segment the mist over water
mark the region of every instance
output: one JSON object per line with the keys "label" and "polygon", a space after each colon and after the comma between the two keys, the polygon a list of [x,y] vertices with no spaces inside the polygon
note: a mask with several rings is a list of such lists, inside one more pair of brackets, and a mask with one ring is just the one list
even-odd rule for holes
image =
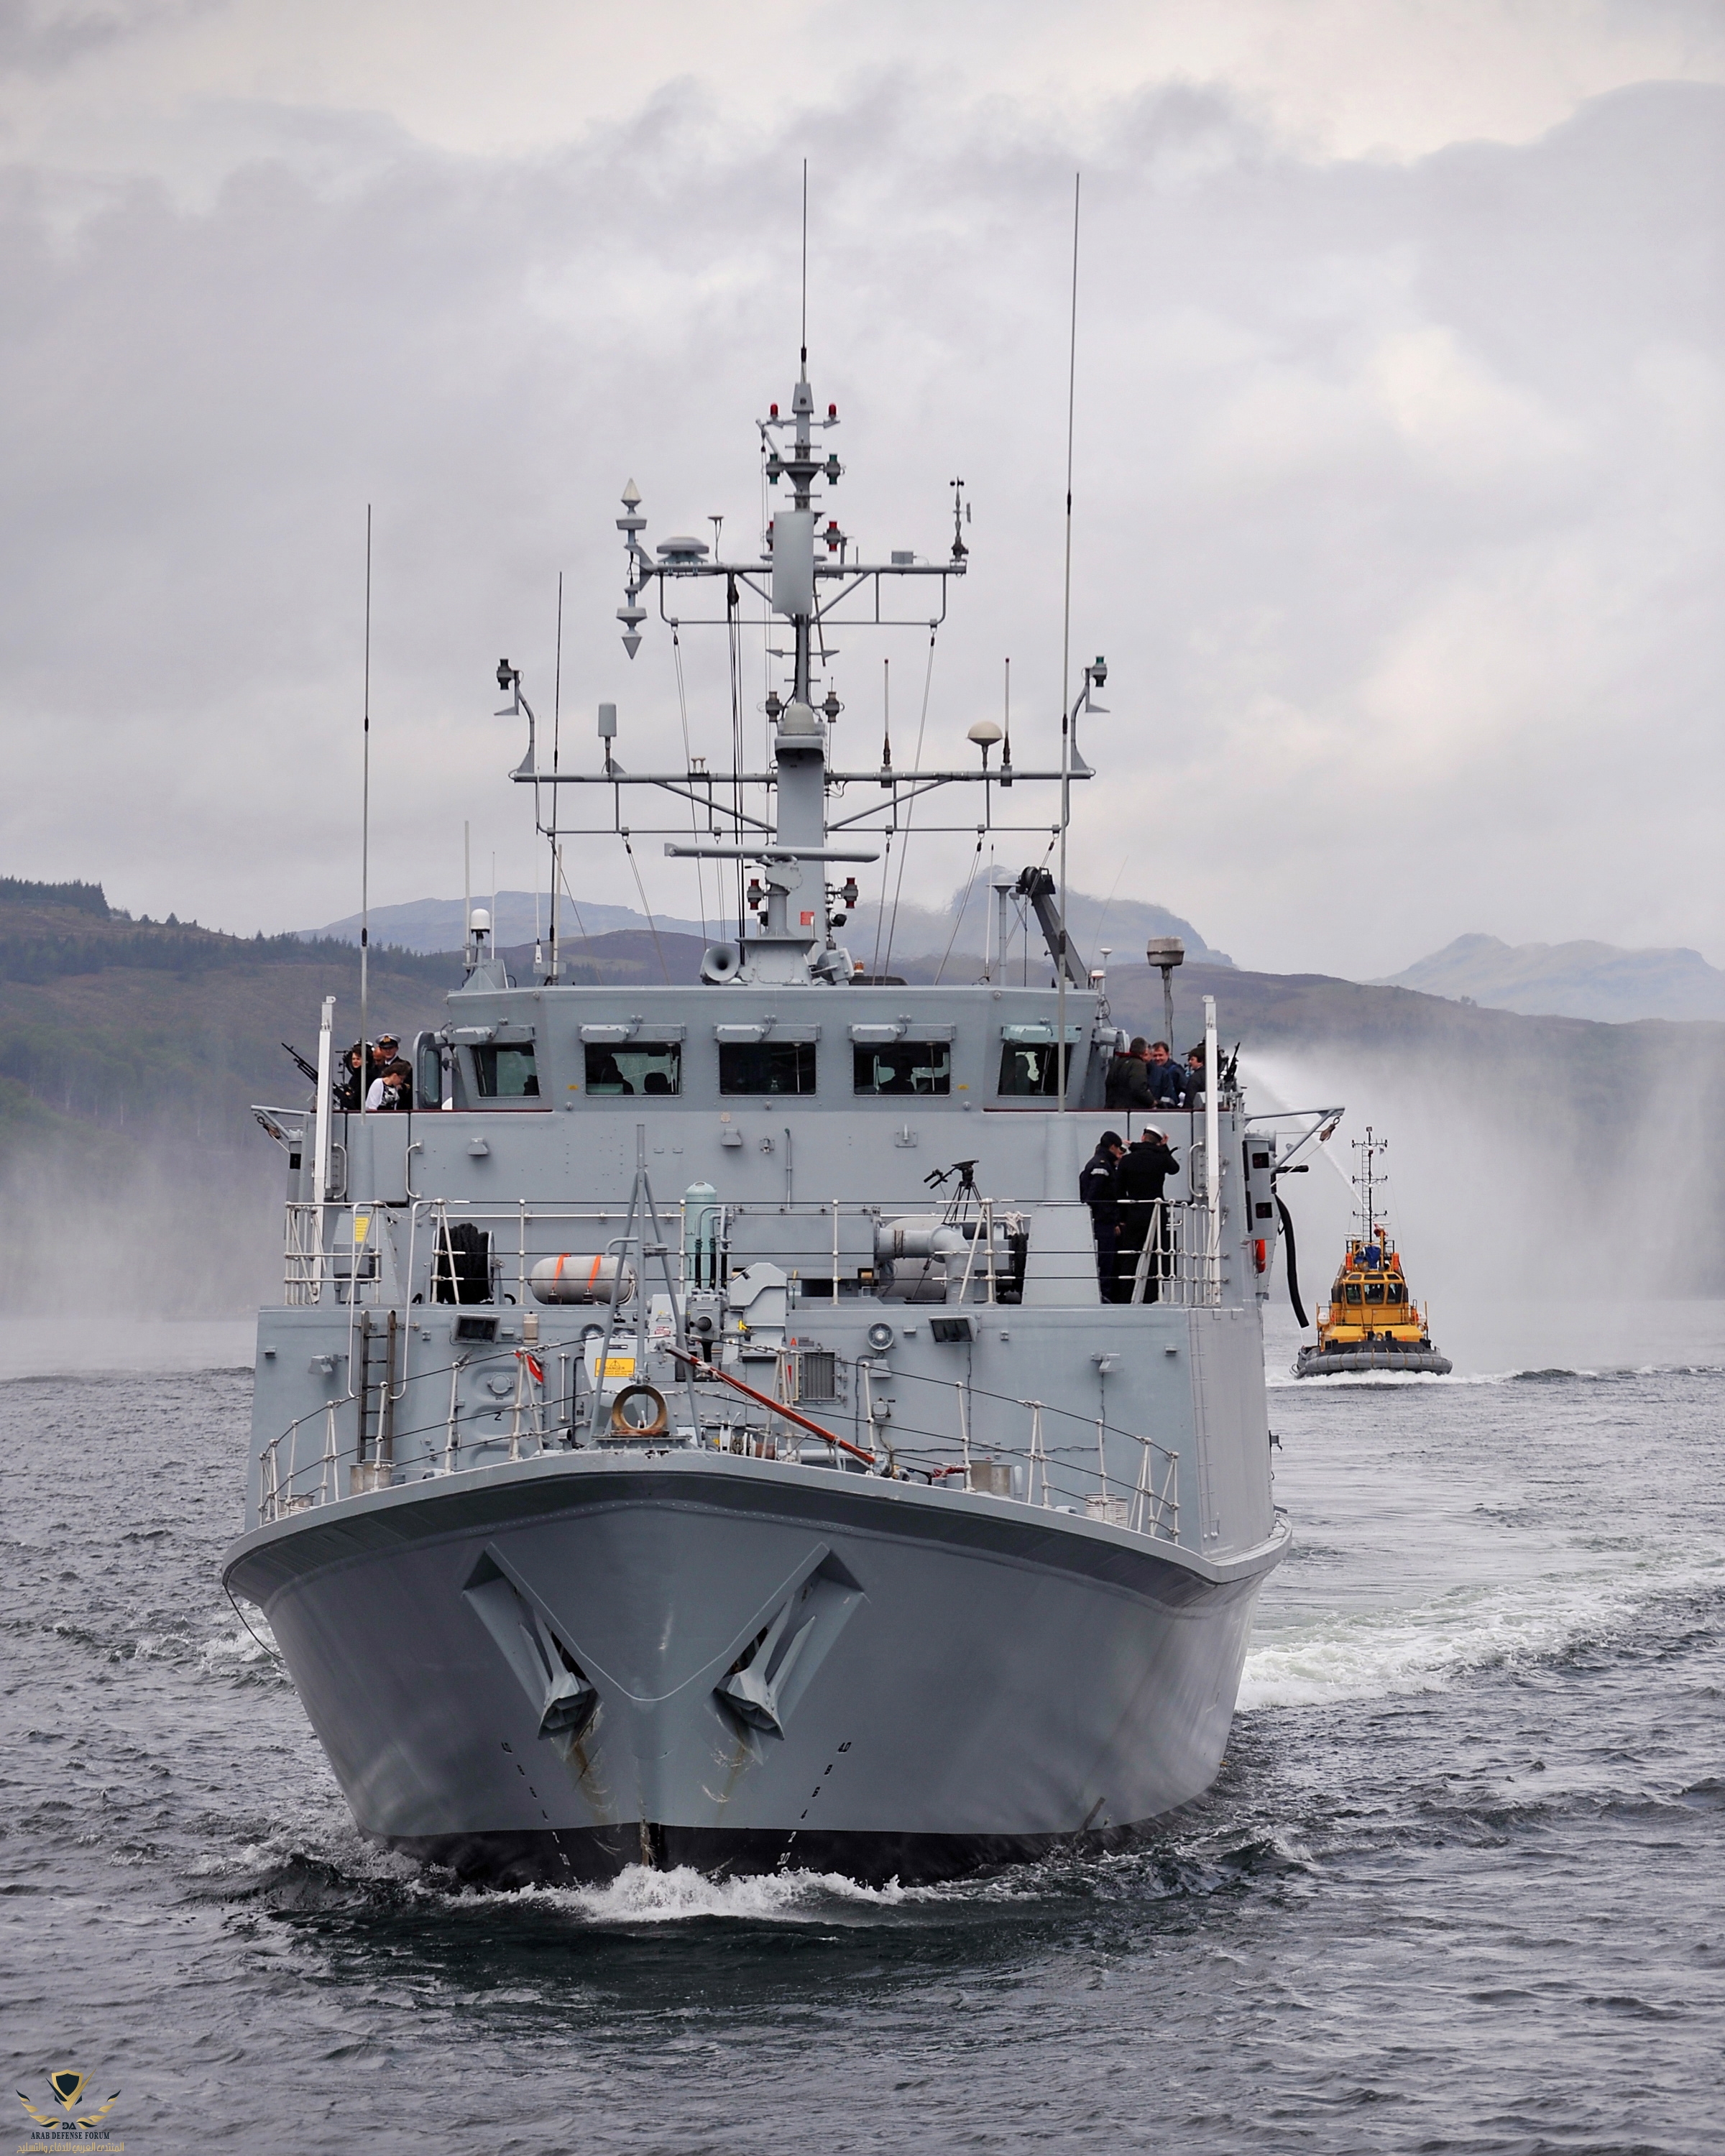
{"label": "mist over water", "polygon": [[0,1246],[0,1322],[23,1315],[51,1325],[100,1287],[101,1306],[130,1321],[254,1317],[259,1301],[280,1296],[284,1174],[280,1151],[258,1131],[245,1149],[164,1147],[159,1158],[104,1157],[98,1150],[82,1161],[54,1149],[13,1160],[0,1174],[0,1214],[10,1232]]}
{"label": "mist over water", "polygon": [[260,1622],[221,1596],[216,1568],[239,1523],[250,1377],[227,1362],[240,1328],[0,1332],[2,1382],[0,1985],[13,2087],[71,2061],[122,2096],[113,2116],[131,2149],[668,2151],[1045,2149],[1707,2152],[1725,2144],[1717,2061],[1725,2031],[1725,1783],[1717,1738],[1725,1674],[1725,1507],[1716,1467],[1725,1388],[1725,1306],[1706,1305],[1679,1356],[1553,1368],[1540,1354],[1451,1380],[1284,1380],[1296,1332],[1276,1312],[1268,1345],[1277,1490],[1297,1539],[1261,1601],[1232,1741],[1216,1787],[1128,1855],[1026,1866],[937,1889],[865,1888],[832,1875],[727,1881],[633,1869],[608,1887],[477,1893],[370,1849],[357,1835]]}
{"label": "mist over water", "polygon": [[[1679,1087],[1662,1096],[1656,1070],[1631,1098],[1599,1097],[1583,1086],[1526,1086],[1513,1070],[1433,1068],[1429,1059],[1380,1050],[1364,1054],[1339,1047],[1241,1057],[1241,1075],[1252,1111],[1346,1103],[1347,1116],[1327,1146],[1307,1147],[1308,1174],[1285,1178],[1280,1188],[1296,1224],[1300,1283],[1309,1316],[1323,1299],[1352,1228],[1353,1142],[1370,1127],[1389,1145],[1378,1166],[1387,1179],[1379,1195],[1417,1300],[1428,1312],[1434,1340],[1462,1373],[1527,1366],[1677,1362],[1709,1349],[1722,1235],[1697,1172],[1711,1144],[1699,1101]],[[1284,1253],[1277,1252],[1276,1302],[1286,1308]]]}

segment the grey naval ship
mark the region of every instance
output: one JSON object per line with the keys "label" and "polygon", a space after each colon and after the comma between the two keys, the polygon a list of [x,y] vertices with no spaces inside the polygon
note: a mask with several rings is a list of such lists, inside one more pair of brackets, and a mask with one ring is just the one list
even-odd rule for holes
{"label": "grey naval ship", "polygon": [[[1125,1041],[1062,919],[1065,833],[1104,663],[1063,693],[1058,757],[1015,769],[1005,727],[981,720],[951,768],[839,757],[834,639],[886,625],[933,638],[969,562],[960,488],[949,554],[867,560],[827,509],[842,470],[809,384],[806,350],[788,411],[757,422],[774,513],[754,552],[678,536],[652,547],[634,483],[623,495],[623,642],[633,659],[650,608],[676,634],[704,621],[730,639],[730,755],[639,773],[619,762],[616,709],[603,705],[589,768],[548,741],[510,663],[497,675],[526,747],[516,769],[561,885],[567,847],[649,834],[732,893],[737,940],[714,942],[686,987],[569,983],[555,913],[530,982],[511,978],[485,912],[470,909],[465,981],[412,1045],[409,1105],[372,1113],[336,1085],[345,1027],[324,1003],[311,1101],[256,1111],[287,1158],[283,1295],[260,1314],[246,1532],[223,1559],[228,1589],[262,1609],[362,1834],[393,1850],[499,1884],[594,1881],[632,1864],[927,1880],[1063,1847],[1111,1847],[1206,1788],[1223,1757],[1258,1589],[1291,1539],[1273,1496],[1260,1321],[1281,1213],[1274,1183],[1330,1114],[1251,1116],[1204,998],[1204,1090],[1165,1123],[1180,1165],[1121,1267],[1102,1279],[1079,1173],[1105,1128],[1104,1074]],[[913,827],[1019,839],[1030,868],[990,870],[984,977],[963,985],[906,986],[844,942],[865,864],[898,861]],[[740,653],[752,639],[779,684],[744,718]]]}

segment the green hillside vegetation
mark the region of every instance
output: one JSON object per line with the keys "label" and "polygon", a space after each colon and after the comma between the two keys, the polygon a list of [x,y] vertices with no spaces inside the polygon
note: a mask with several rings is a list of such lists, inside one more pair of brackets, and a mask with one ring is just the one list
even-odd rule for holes
{"label": "green hillside vegetation", "polygon": [[[1363,1098],[1389,1103],[1396,1141],[1453,1166],[1449,1202],[1460,1206],[1463,1183],[1472,1176],[1471,1225],[1479,1252],[1514,1250],[1521,1279],[1548,1290],[1558,1276],[1588,1279],[1594,1293],[1658,1297],[1725,1294],[1725,1154],[1713,1137],[1725,1116],[1725,1023],[1653,1019],[1615,1024],[1468,1006],[1414,991],[1317,976],[1276,976],[1189,964],[1176,974],[1174,1052],[1181,1055],[1203,1036],[1202,996],[1214,995],[1224,1048],[1241,1042],[1245,1057],[1323,1074],[1351,1108],[1346,1135],[1358,1135]],[[1158,1039],[1164,1033],[1161,976],[1141,964],[1111,968],[1107,983],[1113,1019],[1131,1033]]]}
{"label": "green hillside vegetation", "polygon": [[[313,1055],[322,996],[335,993],[346,1040],[357,1031],[358,953],[351,945],[222,935],[192,922],[135,921],[108,907],[98,886],[33,885],[0,882],[0,1198],[11,1231],[0,1250],[0,1308],[65,1308],[97,1286],[122,1309],[169,1312],[241,1308],[270,1291],[282,1163],[250,1113],[253,1101],[297,1106],[308,1090],[279,1044],[284,1036]],[[460,979],[459,962],[378,950],[371,956],[372,1024],[404,1031],[437,1019],[443,995]]]}
{"label": "green hillside vegetation", "polygon": [[[322,998],[336,996],[337,1037],[343,1045],[358,1034],[359,951],[342,940],[220,934],[191,921],[135,920],[108,906],[99,886],[0,880],[0,1208],[11,1231],[0,1245],[0,1310],[65,1309],[98,1285],[126,1312],[241,1310],[275,1291],[283,1161],[252,1115],[253,1103],[298,1107],[311,1091],[280,1045],[285,1039],[314,1060]],[[459,953],[418,955],[386,947],[370,952],[368,1026],[403,1038],[443,1021],[444,997],[463,978]],[[579,983],[662,978],[650,935],[626,932],[563,947],[566,978]],[[665,937],[663,947],[674,978],[694,978],[699,939]],[[531,950],[507,954],[521,978],[531,978]]]}
{"label": "green hillside vegetation", "polygon": [[[0,1203],[11,1230],[0,1250],[0,1308],[63,1308],[96,1287],[129,1310],[239,1309],[275,1292],[282,1160],[253,1118],[252,1103],[298,1106],[310,1090],[279,1044],[314,1055],[321,998],[333,993],[342,1044],[358,1033],[358,950],[342,941],[223,935],[190,922],[136,921],[108,907],[99,886],[0,881]],[[1217,996],[1225,1042],[1334,1073],[1344,1099],[1352,1072],[1373,1072],[1379,1097],[1405,1102],[1409,1126],[1425,1115],[1427,1142],[1466,1127],[1543,1175],[1553,1196],[1604,1202],[1646,1180],[1645,1142],[1655,1114],[1666,1119],[1662,1158],[1671,1164],[1653,1243],[1635,1255],[1686,1294],[1725,1290],[1725,1157],[1708,1137],[1725,1118],[1725,1024],[1656,1021],[1611,1024],[1470,1007],[1406,989],[1193,964],[1177,973],[1176,1050],[1199,1038],[1204,993]],[[370,1027],[403,1037],[442,1021],[444,998],[461,979],[459,957],[379,948],[370,957]],[[696,978],[701,940],[673,932],[624,931],[563,947],[566,979],[625,985]],[[1142,964],[1113,967],[1107,984],[1115,1022],[1154,1038],[1163,1031],[1160,978]],[[980,959],[955,952],[942,977],[974,980]],[[531,978],[528,947],[506,954],[518,978]],[[932,978],[934,963],[896,965],[911,980]]]}

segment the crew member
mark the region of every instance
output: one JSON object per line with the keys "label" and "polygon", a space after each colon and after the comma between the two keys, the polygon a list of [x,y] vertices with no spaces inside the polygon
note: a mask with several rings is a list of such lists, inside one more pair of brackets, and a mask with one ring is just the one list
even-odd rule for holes
{"label": "crew member", "polygon": [[1168,1214],[1161,1206],[1167,1177],[1178,1173],[1178,1163],[1163,1131],[1150,1126],[1127,1151],[1114,1172],[1119,1215],[1117,1236],[1119,1299],[1130,1301],[1140,1256],[1154,1225],[1155,1240],[1143,1293],[1145,1301],[1158,1301],[1160,1281],[1166,1277],[1171,1240]]}
{"label": "crew member", "polygon": [[[377,1075],[386,1077],[393,1073],[398,1080],[399,1098],[388,1105],[410,1110],[413,1104],[411,1065],[400,1055],[398,1040],[393,1034],[384,1033],[377,1035],[374,1046],[374,1070]],[[371,1104],[368,1092],[367,1108]]]}
{"label": "crew member", "polygon": [[343,1052],[333,1089],[336,1109],[342,1113],[357,1113],[363,1094],[375,1072],[371,1050],[357,1041]]}
{"label": "crew member", "polygon": [[1118,1300],[1117,1266],[1119,1204],[1116,1188],[1116,1168],[1126,1150],[1117,1132],[1103,1132],[1095,1152],[1080,1173],[1079,1197],[1090,1209],[1096,1247],[1099,1286],[1103,1301]]}
{"label": "crew member", "polygon": [[1127,1050],[1115,1055],[1110,1062],[1105,1083],[1105,1107],[1108,1112],[1148,1112],[1153,1104],[1146,1062],[1147,1049],[1143,1037],[1133,1037]]}
{"label": "crew member", "polygon": [[399,1111],[408,1106],[410,1100],[404,1070],[398,1067],[390,1067],[382,1071],[373,1081],[367,1093],[366,1109],[367,1113]]}
{"label": "crew member", "polygon": [[1178,1109],[1183,1103],[1184,1086],[1180,1067],[1171,1060],[1168,1045],[1163,1041],[1152,1042],[1147,1052],[1146,1075],[1153,1103],[1157,1107]]}

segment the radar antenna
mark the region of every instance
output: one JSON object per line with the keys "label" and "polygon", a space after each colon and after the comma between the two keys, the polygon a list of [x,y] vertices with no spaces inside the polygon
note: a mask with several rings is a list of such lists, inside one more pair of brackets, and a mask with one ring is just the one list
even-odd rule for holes
{"label": "radar antenna", "polygon": [[[538,826],[558,861],[564,837],[663,838],[670,857],[729,862],[756,870],[759,901],[738,906],[738,947],[715,947],[710,979],[769,983],[849,982],[864,969],[835,942],[826,864],[877,862],[916,827],[921,835],[1018,831],[1049,839],[1049,822],[1004,819],[1006,789],[1034,782],[1059,784],[1062,856],[1074,783],[1091,775],[1077,747],[1076,724],[1107,677],[1102,660],[1086,667],[1076,702],[1064,696],[1058,767],[1013,766],[1009,691],[1000,725],[978,719],[968,731],[981,767],[923,767],[921,738],[911,767],[893,762],[886,695],[879,767],[855,771],[835,767],[833,727],[844,706],[833,679],[836,629],[918,629],[933,642],[945,620],[952,582],[968,573],[970,506],[963,477],[952,480],[952,536],[944,559],[901,549],[871,561],[825,507],[845,473],[835,448],[820,439],[839,424],[836,402],[818,407],[809,378],[808,338],[808,174],[804,163],[801,218],[798,368],[788,411],[774,402],[757,424],[770,512],[757,554],[725,538],[728,520],[711,516],[711,539],[673,535],[649,548],[641,492],[633,478],[624,486],[616,524],[626,555],[623,603],[615,610],[626,656],[637,656],[651,603],[671,633],[707,625],[726,629],[731,650],[732,770],[685,749],[683,769],[629,770],[619,755],[618,706],[598,706],[602,759],[597,770],[574,771],[560,758],[560,680],[555,685],[549,770],[538,765],[533,714],[516,668],[499,683],[528,727],[527,752],[511,776],[535,789]],[[788,627],[788,678],[763,699],[771,746],[765,768],[743,769],[738,643],[743,593],[760,603],[763,628]],[[982,814],[935,822],[917,804],[947,787],[982,786]],[[644,786],[670,796],[675,820],[657,824],[624,810],[624,788]],[[564,820],[567,787],[603,788],[594,819]],[[1050,910],[1063,998],[1072,960],[1063,921]],[[1070,652],[1070,544],[1063,670]],[[1068,383],[1069,527],[1073,390]],[[560,936],[553,930],[552,965],[556,976]]]}

